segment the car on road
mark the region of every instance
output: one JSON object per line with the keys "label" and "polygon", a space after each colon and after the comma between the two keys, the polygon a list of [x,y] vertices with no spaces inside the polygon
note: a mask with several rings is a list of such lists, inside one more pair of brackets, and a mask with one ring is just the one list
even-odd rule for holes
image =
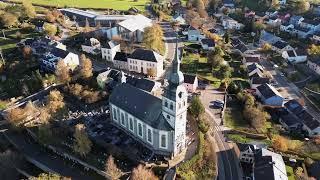
{"label": "car on road", "polygon": [[223,108],[224,106],[224,102],[220,100],[215,100],[211,102],[214,107]]}
{"label": "car on road", "polygon": [[280,73],[280,75],[281,77],[285,77],[285,74],[284,73]]}

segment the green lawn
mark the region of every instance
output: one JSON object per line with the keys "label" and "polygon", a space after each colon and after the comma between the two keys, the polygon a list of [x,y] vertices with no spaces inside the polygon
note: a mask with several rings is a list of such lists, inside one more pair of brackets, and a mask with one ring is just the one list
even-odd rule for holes
{"label": "green lawn", "polygon": [[286,169],[288,178],[288,180],[295,180],[293,169],[291,166],[286,165]]}
{"label": "green lawn", "polygon": [[269,8],[265,5],[267,4],[258,3],[260,2],[264,2],[263,1],[255,0],[242,0],[242,3],[247,7],[250,9],[257,11],[265,11]]}
{"label": "green lawn", "polygon": [[[148,0],[135,0],[137,1],[131,0],[32,0],[32,2],[38,5],[46,5],[60,7],[71,7],[86,8],[107,9],[107,8],[119,10],[127,10],[131,7],[135,7],[143,11],[145,8],[146,3],[151,2]],[[22,1],[20,0],[11,0],[14,1]]]}

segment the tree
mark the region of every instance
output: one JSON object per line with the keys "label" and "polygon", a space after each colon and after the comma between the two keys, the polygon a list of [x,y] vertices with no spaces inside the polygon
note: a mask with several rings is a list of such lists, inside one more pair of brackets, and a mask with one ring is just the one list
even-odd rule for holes
{"label": "tree", "polygon": [[230,41],[230,36],[228,31],[227,30],[223,36],[224,40],[224,41],[227,45]]}
{"label": "tree", "polygon": [[205,109],[199,97],[200,96],[194,96],[191,102],[191,105],[189,106],[189,110],[191,114],[193,117],[198,118],[204,114],[205,110]]}
{"label": "tree", "polygon": [[268,43],[264,43],[262,46],[261,51],[266,52],[271,51],[272,50],[272,46]]}
{"label": "tree", "polygon": [[148,49],[156,51],[161,54],[163,54],[165,50],[165,46],[163,40],[163,31],[161,27],[157,24],[154,24],[153,26],[145,28],[143,38],[143,43],[146,47]]}
{"label": "tree", "polygon": [[196,7],[197,11],[199,14],[201,18],[206,18],[208,16],[206,11],[205,8],[204,4],[202,0],[194,0],[194,6]]}
{"label": "tree", "polygon": [[56,19],[52,12],[48,11],[45,15],[46,20],[51,23],[54,23]]}
{"label": "tree", "polygon": [[309,47],[308,52],[309,54],[315,56],[320,56],[320,45],[315,45],[313,44]]}
{"label": "tree", "polygon": [[0,19],[3,26],[7,28],[10,27],[14,26],[18,23],[18,19],[17,16],[11,13],[3,13],[5,14],[1,15]]}
{"label": "tree", "polygon": [[53,135],[52,137],[51,125],[48,123],[44,124],[43,124],[39,126],[38,127],[38,136],[39,142],[43,144],[46,144],[52,139]]}
{"label": "tree", "polygon": [[25,15],[29,18],[34,18],[36,15],[35,7],[33,6],[31,0],[23,0],[22,2],[23,8]]}
{"label": "tree", "polygon": [[83,54],[81,54],[80,59],[80,67],[79,65],[80,71],[80,76],[83,78],[88,78],[92,76],[93,75],[92,70],[93,70],[92,65],[92,63],[90,59],[88,58]]}
{"label": "tree", "polygon": [[133,169],[132,174],[130,178],[132,180],[158,180],[159,178],[155,176],[153,172],[152,171],[152,170],[147,169],[143,166],[140,164],[139,166]]}
{"label": "tree", "polygon": [[299,0],[295,2],[294,8],[296,13],[301,14],[307,12],[310,8],[310,3],[308,1],[304,0]]}
{"label": "tree", "polygon": [[48,173],[42,173],[37,177],[32,177],[31,180],[71,180],[71,178],[69,178],[63,177],[57,174],[50,173],[46,174]]}
{"label": "tree", "polygon": [[73,148],[75,152],[79,153],[82,156],[86,156],[91,150],[92,143],[91,142],[85,130],[85,126],[82,124],[77,124],[75,128],[74,136],[73,134],[75,140]]}
{"label": "tree", "polygon": [[270,117],[271,116],[260,107],[249,106],[247,105],[244,109],[243,114],[245,119],[249,122],[251,126],[259,130],[265,127],[265,124],[268,118],[269,119]]}
{"label": "tree", "polygon": [[22,53],[22,54],[25,60],[29,60],[30,59],[32,55],[32,51],[31,47],[27,46],[25,46],[24,48],[23,46]]}
{"label": "tree", "polygon": [[39,117],[38,117],[41,123],[43,124],[47,124],[50,118],[51,118],[51,114],[50,114],[48,109],[45,107],[41,107],[43,108],[39,108],[39,113],[40,113]]}
{"label": "tree", "polygon": [[55,74],[56,75],[59,82],[64,83],[69,83],[71,79],[69,72],[69,68],[66,65],[62,59],[60,60],[59,60],[56,67]]}
{"label": "tree", "polygon": [[153,77],[157,76],[156,75],[156,69],[154,68],[148,68],[147,71],[148,76]]}
{"label": "tree", "polygon": [[303,174],[303,168],[299,167],[297,167],[294,173],[295,173],[296,176],[300,179],[300,178]]}
{"label": "tree", "polygon": [[105,166],[105,172],[109,175],[112,180],[118,180],[123,174],[121,170],[119,169],[118,168],[114,161],[114,159],[112,155],[110,155],[107,161],[107,164]]}
{"label": "tree", "polygon": [[232,69],[228,64],[223,64],[218,67],[220,67],[217,73],[217,74],[220,79],[224,79],[229,78],[231,77]]}
{"label": "tree", "polygon": [[276,8],[274,9],[279,9],[280,8],[280,4],[279,0],[272,0],[271,5],[271,7]]}
{"label": "tree", "polygon": [[218,6],[220,5],[221,1],[222,0],[210,0],[208,5],[210,10],[213,10],[211,11],[216,12]]}
{"label": "tree", "polygon": [[48,103],[47,101],[48,107],[48,111],[52,113],[56,113],[59,109],[63,108],[65,105],[63,98],[63,95],[59,92],[61,91],[55,90],[51,90],[53,91],[50,91],[48,98]]}
{"label": "tree", "polygon": [[57,31],[57,26],[53,24],[49,23],[44,23],[44,32],[49,36],[55,36],[58,30]]}
{"label": "tree", "polygon": [[276,135],[272,140],[272,145],[275,150],[284,152],[288,150],[288,141],[285,137],[278,135]]}
{"label": "tree", "polygon": [[220,47],[216,47],[214,51],[210,51],[208,54],[207,62],[211,64],[213,70],[214,69],[218,67],[223,64],[224,60],[222,56],[223,56],[223,52],[221,48]]}

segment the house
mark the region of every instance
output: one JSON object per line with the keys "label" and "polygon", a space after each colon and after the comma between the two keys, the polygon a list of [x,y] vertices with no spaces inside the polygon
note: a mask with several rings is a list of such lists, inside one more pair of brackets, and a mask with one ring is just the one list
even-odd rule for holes
{"label": "house", "polygon": [[128,56],[128,63],[129,71],[150,75],[149,71],[152,70],[154,71],[154,75],[155,77],[159,77],[162,75],[163,71],[163,65],[164,57],[155,52],[156,51],[141,49],[136,49],[132,54]]}
{"label": "house", "polygon": [[[96,79],[97,79],[97,82],[98,86],[102,89],[106,89],[108,84],[109,86],[111,81],[116,81],[118,82],[119,76],[121,72],[117,70],[113,69],[110,69],[106,71],[99,74]],[[118,84],[118,83],[114,83],[114,85]]]}
{"label": "house", "polygon": [[317,74],[320,75],[320,59],[319,57],[317,58],[310,58],[307,62],[307,66]]}
{"label": "house", "polygon": [[288,178],[286,172],[286,168],[285,164],[281,155],[268,150],[267,149],[262,147],[258,147],[257,145],[237,143],[238,148],[239,146],[240,154],[239,159],[241,163],[241,166],[247,167],[244,169],[252,169],[250,173],[247,173],[246,178],[244,179],[265,180],[288,180]]}
{"label": "house", "polygon": [[255,161],[253,167],[253,179],[258,180],[288,180],[287,174],[286,172],[286,168],[285,164],[281,155],[268,150],[264,148],[262,148],[256,151],[258,152],[255,155]]}
{"label": "house", "polygon": [[270,79],[265,77],[252,77],[250,80],[250,85],[251,89],[255,89],[256,90],[258,86],[259,86],[263,84],[270,83]]}
{"label": "house", "polygon": [[100,53],[101,52],[100,48],[101,50],[101,45],[99,41],[100,40],[98,40],[94,38],[90,38],[90,39],[85,41],[85,43],[81,45],[82,51],[86,52],[87,53],[95,55]]}
{"label": "house", "polygon": [[291,17],[289,21],[290,24],[294,25],[298,25],[305,19],[301,16],[299,16],[295,15]]}
{"label": "house", "polygon": [[298,119],[299,119],[300,123],[304,125],[303,126],[302,129],[307,132],[308,135],[311,136],[315,136],[320,135],[320,122],[315,118],[296,100],[291,100],[287,102],[284,105],[288,111],[290,113]]}
{"label": "house", "polygon": [[294,28],[294,25],[287,22],[283,23],[280,25],[280,31],[289,32],[287,33],[292,33]]}
{"label": "house", "polygon": [[188,37],[188,41],[199,41],[201,37],[201,34],[200,30],[192,26],[189,26],[187,35]]}
{"label": "house", "polygon": [[284,101],[284,99],[280,93],[272,86],[270,84],[266,83],[267,84],[263,84],[257,87],[256,95],[260,98],[264,105],[271,106],[282,106]]}
{"label": "house", "polygon": [[253,64],[249,64],[247,67],[248,76],[251,78],[252,77],[264,77],[264,69],[260,64],[256,63],[251,63]]}
{"label": "house", "polygon": [[119,43],[115,41],[111,40],[111,41],[106,42],[108,43],[101,44],[101,51],[102,59],[104,59],[108,61],[109,62],[113,62],[114,56],[115,58],[116,53],[121,51],[120,47],[120,43]]}
{"label": "house", "polygon": [[113,59],[113,66],[118,69],[123,70],[128,70],[128,58],[126,58],[130,55],[129,54],[122,52],[116,52],[116,53]]}
{"label": "house", "polygon": [[152,94],[153,94],[161,88],[161,83],[148,79],[144,78],[138,78],[131,76],[127,76],[125,82],[139,89],[143,90]]}
{"label": "house", "polygon": [[152,20],[140,14],[132,16],[132,18],[127,19],[117,24],[118,32],[123,41],[124,40],[132,42],[142,42],[144,31],[146,27],[151,27],[152,25]]}
{"label": "house", "polygon": [[245,18],[254,17],[255,17],[256,14],[255,11],[250,10],[246,10],[245,13]]}
{"label": "house", "polygon": [[242,41],[237,38],[231,38],[231,44],[236,52],[241,54],[242,55],[246,53],[249,49]]}
{"label": "house", "polygon": [[254,163],[254,159],[257,148],[255,145],[250,144],[246,144],[238,143],[237,145],[240,151],[239,159],[241,163],[242,162],[253,164]]}
{"label": "house", "polygon": [[262,45],[266,43],[271,44],[275,43],[276,42],[281,40],[281,38],[270,33],[263,30],[261,33],[260,40],[260,44]]}
{"label": "house", "polygon": [[256,63],[260,63],[260,55],[258,56],[247,56],[245,55],[242,59],[242,63],[247,67],[249,65]]}
{"label": "house", "polygon": [[292,64],[305,62],[307,59],[307,51],[306,51],[302,49],[299,49],[295,50],[291,50],[283,51],[282,56],[283,58],[288,60],[288,62],[292,63]]}
{"label": "house", "polygon": [[180,25],[185,25],[186,24],[186,20],[181,16],[183,15],[177,14],[173,16],[172,19],[174,22],[178,22]]}
{"label": "house", "polygon": [[186,145],[186,135],[187,101],[187,91],[183,85],[184,79],[182,72],[179,70],[180,62],[178,54],[176,54],[174,61],[173,59],[172,67],[167,77],[168,84],[165,88],[162,98],[156,97],[149,93],[139,89],[127,83],[123,83],[117,86],[111,94],[109,100],[111,115],[111,120],[114,125],[124,132],[131,136],[133,139],[152,151],[156,154],[163,155],[172,158],[185,151]]}
{"label": "house", "polygon": [[301,27],[311,29],[313,31],[320,30],[320,20],[316,19],[311,19],[305,18],[300,24]]}
{"label": "house", "polygon": [[295,115],[291,113],[286,109],[284,109],[284,113],[280,115],[279,120],[279,122],[287,131],[292,132],[301,132],[303,125],[299,118],[295,116]]}
{"label": "house", "polygon": [[281,25],[282,20],[276,15],[274,16],[272,16],[267,19],[266,24],[273,26],[277,26]]}
{"label": "house", "polygon": [[202,49],[207,50],[214,50],[215,46],[215,44],[214,40],[207,38],[203,39],[201,39],[200,43],[202,47]]}
{"label": "house", "polygon": [[196,75],[186,74],[184,74],[184,85],[187,90],[187,92],[192,93],[193,93],[197,90],[198,86],[198,79]]}
{"label": "house", "polygon": [[225,28],[223,29],[227,29],[240,30],[244,25],[233,19],[229,17],[226,17],[222,19],[222,26]]}
{"label": "house", "polygon": [[320,44],[320,31],[318,31],[314,33],[311,39],[312,41],[318,44]]}
{"label": "house", "polygon": [[233,9],[235,6],[234,0],[223,0],[223,2],[222,2],[224,7]]}
{"label": "house", "polygon": [[289,50],[293,50],[293,49],[287,42],[280,40],[272,44],[272,50],[277,52],[278,53],[282,55],[283,52]]}
{"label": "house", "polygon": [[29,38],[21,40],[22,41],[18,43],[17,46],[27,46],[31,48],[32,50],[33,55],[40,56],[41,56],[47,52],[51,51],[51,49],[56,48],[63,49],[61,50],[66,50],[66,45],[65,45],[60,42],[53,40],[50,39],[46,37],[37,37],[35,38]]}
{"label": "house", "polygon": [[281,5],[285,5],[287,2],[287,0],[279,0],[279,4]]}
{"label": "house", "polygon": [[68,51],[57,48],[53,48],[50,52],[45,53],[40,59],[40,68],[42,71],[51,72],[55,72],[56,67],[59,60],[63,60],[63,61],[68,68],[73,71],[79,64],[79,58],[77,54],[72,53]]}

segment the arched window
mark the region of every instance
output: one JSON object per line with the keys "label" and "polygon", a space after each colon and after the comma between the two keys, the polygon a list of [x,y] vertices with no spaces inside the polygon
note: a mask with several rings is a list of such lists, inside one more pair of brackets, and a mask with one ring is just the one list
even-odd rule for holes
{"label": "arched window", "polygon": [[147,138],[148,142],[152,143],[152,134],[151,129],[148,129],[147,136]]}
{"label": "arched window", "polygon": [[138,123],[138,135],[141,136],[142,136],[142,124]]}
{"label": "arched window", "polygon": [[166,148],[166,135],[164,134],[162,135],[161,136],[161,147]]}

